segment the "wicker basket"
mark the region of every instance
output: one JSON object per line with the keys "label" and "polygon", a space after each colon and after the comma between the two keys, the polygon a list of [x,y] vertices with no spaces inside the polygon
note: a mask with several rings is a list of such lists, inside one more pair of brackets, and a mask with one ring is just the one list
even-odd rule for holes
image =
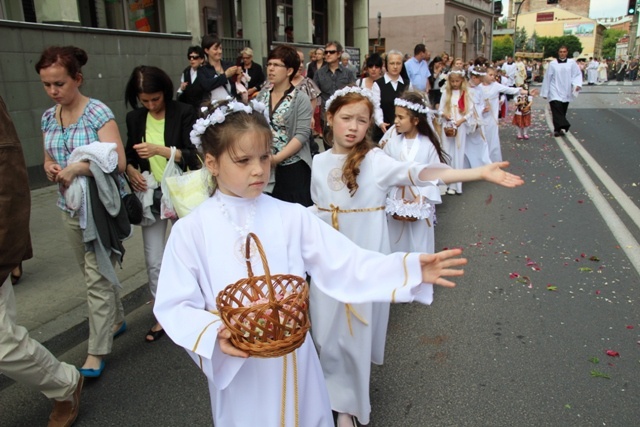
{"label": "wicker basket", "polygon": [[[410,216],[404,216],[397,213],[392,213],[392,218],[399,221],[411,222],[415,222],[418,218]],[[409,205],[417,203],[415,202],[416,196],[415,194],[410,187],[409,190],[415,200],[411,201],[405,199],[405,187],[402,187],[401,193],[401,197],[402,203]],[[399,189],[396,186],[395,193]]]}
{"label": "wicker basket", "polygon": [[444,132],[447,137],[453,137],[457,136],[457,127],[449,125],[445,125],[444,128]]}
{"label": "wicker basket", "polygon": [[[231,342],[237,348],[255,357],[269,358],[283,356],[293,351],[302,345],[310,327],[309,308],[309,288],[305,279],[294,275],[271,275],[264,250],[258,237],[251,232],[246,239],[246,253],[248,277],[228,286],[219,293],[216,299],[216,305],[223,323],[231,333]],[[265,276],[254,276],[250,262],[251,238],[255,241],[265,272]]]}

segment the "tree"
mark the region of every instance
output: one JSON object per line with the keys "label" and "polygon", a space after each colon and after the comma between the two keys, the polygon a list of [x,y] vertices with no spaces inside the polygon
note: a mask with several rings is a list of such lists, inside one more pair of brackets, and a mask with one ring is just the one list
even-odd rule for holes
{"label": "tree", "polygon": [[493,40],[493,46],[492,61],[495,61],[503,59],[507,56],[513,55],[513,41],[511,36],[506,35],[504,36],[495,36]]}
{"label": "tree", "polygon": [[515,30],[515,44],[516,48],[514,49],[517,51],[523,51],[528,37],[527,34],[525,27],[521,27]]}
{"label": "tree", "polygon": [[574,52],[582,52],[582,45],[578,37],[571,35],[567,36],[555,37],[539,37],[537,43],[540,46],[544,46],[544,57],[557,57],[557,53],[561,45],[567,46],[570,58]]}
{"label": "tree", "polygon": [[624,30],[614,29],[606,29],[603,34],[602,51],[602,56],[611,59],[615,59],[616,47],[618,40],[622,37],[626,35],[626,33]]}

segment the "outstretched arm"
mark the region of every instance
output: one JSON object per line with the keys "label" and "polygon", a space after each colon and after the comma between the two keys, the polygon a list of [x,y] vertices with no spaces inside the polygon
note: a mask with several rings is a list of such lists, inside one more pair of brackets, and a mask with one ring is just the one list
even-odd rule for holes
{"label": "outstretched arm", "polygon": [[457,249],[443,251],[433,254],[421,254],[419,259],[421,265],[423,282],[446,287],[456,287],[455,283],[443,277],[455,277],[464,275],[464,270],[452,268],[468,264],[466,258],[452,258],[461,255],[462,250]]}
{"label": "outstretched arm", "polygon": [[511,188],[525,184],[522,178],[518,176],[505,171],[501,168],[509,167],[509,162],[504,161],[494,163],[471,169],[447,169],[426,167],[419,173],[419,179],[425,181],[431,181],[439,179],[445,183],[478,181],[482,180],[506,187]]}

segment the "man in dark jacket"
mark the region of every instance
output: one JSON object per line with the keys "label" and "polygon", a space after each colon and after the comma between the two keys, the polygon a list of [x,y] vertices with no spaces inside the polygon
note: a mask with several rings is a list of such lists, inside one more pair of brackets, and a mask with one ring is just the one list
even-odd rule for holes
{"label": "man in dark jacket", "polygon": [[54,400],[54,408],[49,419],[48,427],[71,426],[77,417],[79,408],[79,399],[83,383],[83,378],[75,367],[59,361],[42,345],[29,337],[27,329],[15,323],[16,312],[15,299],[10,278],[11,271],[24,260],[33,257],[29,230],[30,208],[30,192],[25,162],[18,135],[2,98],[0,96],[0,372],[16,381],[23,383],[42,392],[47,397]]}

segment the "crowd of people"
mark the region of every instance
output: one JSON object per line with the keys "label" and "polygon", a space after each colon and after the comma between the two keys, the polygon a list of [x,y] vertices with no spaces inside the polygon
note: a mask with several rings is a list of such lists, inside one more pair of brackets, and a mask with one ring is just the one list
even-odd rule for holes
{"label": "crowd of people", "polygon": [[[31,361],[28,376],[7,367],[0,349],[0,370],[37,388],[56,401],[49,426],[70,426],[78,415],[83,378],[100,378],[116,336],[127,330],[115,267],[122,260],[123,244],[133,227],[118,201],[132,191],[139,199],[143,208],[142,231],[145,259],[155,321],[143,339],[152,344],[166,335],[185,349],[208,378],[214,424],[220,425],[290,425],[353,426],[369,424],[372,409],[369,398],[371,363],[383,364],[390,303],[407,302],[433,303],[433,285],[454,286],[447,278],[462,275],[458,249],[435,253],[436,207],[445,195],[461,195],[463,182],[483,180],[510,188],[523,184],[520,178],[504,171],[498,126],[510,97],[514,99],[512,123],[518,128],[517,139],[527,140],[533,99],[539,92],[528,87],[537,73],[519,58],[494,65],[481,56],[469,64],[444,52],[432,58],[424,44],[417,44],[411,58],[396,50],[366,56],[362,70],[355,69],[339,41],[311,51],[306,65],[304,52],[282,43],[269,52],[265,68],[255,62],[250,47],[242,50],[236,63],[223,60],[221,40],[207,34],[200,45],[187,48],[188,67],[180,74],[177,92],[170,76],[157,66],[136,66],[125,85],[124,102],[133,109],[126,116],[126,138],[122,139],[109,106],[82,93],[82,67],[89,60],[86,51],[72,46],[46,48],[35,67],[47,94],[55,103],[42,117],[46,177],[59,186],[58,207],[86,283],[90,331],[87,358],[79,370],[58,361],[9,319],[16,347],[34,346],[43,354],[42,361]],[[246,262],[260,262],[245,240],[250,231],[261,238],[271,270],[309,279],[311,334],[300,348],[281,358],[250,357],[235,345],[229,329],[220,326],[215,297],[227,286],[246,276]],[[165,171],[175,168],[185,172],[203,168],[207,172],[209,197],[183,219],[166,211]],[[541,95],[549,99],[558,137],[567,130],[566,109],[572,93],[581,87],[574,75],[579,65],[566,58],[566,47],[549,67]],[[20,256],[3,265],[0,298],[11,285],[16,266],[31,255],[27,243]],[[33,380],[52,365],[59,374]],[[265,393],[260,384],[265,381],[283,393]],[[251,412],[242,405],[251,400]],[[322,139],[323,151],[314,141]]]}

